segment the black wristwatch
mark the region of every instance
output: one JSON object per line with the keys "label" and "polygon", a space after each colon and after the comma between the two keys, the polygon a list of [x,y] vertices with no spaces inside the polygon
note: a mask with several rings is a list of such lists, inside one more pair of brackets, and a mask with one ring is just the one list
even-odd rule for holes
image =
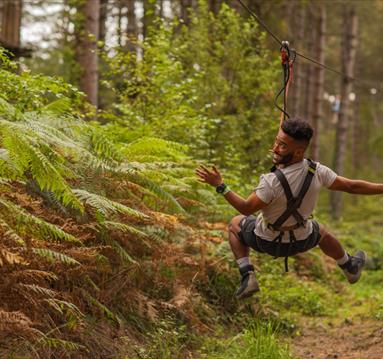
{"label": "black wristwatch", "polygon": [[224,195],[230,191],[229,187],[224,183],[222,183],[216,187],[216,192],[220,194],[223,194]]}

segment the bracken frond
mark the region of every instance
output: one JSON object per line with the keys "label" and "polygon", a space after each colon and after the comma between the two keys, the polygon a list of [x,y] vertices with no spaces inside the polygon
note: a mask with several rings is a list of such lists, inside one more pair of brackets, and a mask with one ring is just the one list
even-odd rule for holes
{"label": "bracken frond", "polygon": [[8,312],[0,309],[0,343],[2,338],[7,338],[8,341],[10,335],[16,335],[20,338],[33,339],[41,338],[44,334],[32,327],[33,324],[30,318],[23,313],[19,311]]}
{"label": "bracken frond", "polygon": [[52,158],[60,158],[60,155],[48,146],[39,142],[37,138],[27,132],[32,132],[31,129],[25,128],[23,124],[0,120],[0,129],[3,139],[4,146],[8,149],[10,158],[21,174],[29,170],[38,183],[41,188],[53,191],[62,200],[63,204],[71,206],[83,212],[83,207],[71,190],[69,186],[58,170],[59,166],[59,161],[55,161],[55,165],[51,163],[47,156],[43,153],[42,148],[47,151]]}
{"label": "bracken frond", "polygon": [[16,288],[23,294],[27,297],[28,297],[33,293],[39,295],[43,297],[54,298],[57,294],[57,292],[53,290],[34,284],[26,284],[20,283],[16,285]]}
{"label": "bracken frond", "polygon": [[33,269],[22,269],[24,270],[19,270],[12,273],[11,276],[15,278],[20,282],[21,281],[25,282],[26,281],[37,281],[39,282],[44,281],[48,281],[49,282],[58,280],[58,276],[55,274],[51,272],[41,270]]}
{"label": "bracken frond", "polygon": [[57,252],[49,249],[43,248],[32,248],[33,253],[34,253],[47,260],[52,263],[60,262],[69,265],[80,265],[82,264],[75,259],[71,257],[60,252]]}
{"label": "bracken frond", "polygon": [[110,221],[105,221],[101,223],[101,227],[102,226],[110,230],[115,230],[120,231],[124,233],[128,233],[138,237],[141,238],[146,238],[150,237],[144,232],[134,227],[133,226],[118,222]]}
{"label": "bracken frond", "polygon": [[7,222],[10,226],[10,222],[7,217],[11,217],[13,221],[17,222],[17,226],[13,226],[12,229],[17,232],[19,230],[19,226],[23,226],[28,229],[28,232],[38,237],[39,239],[51,241],[65,241],[77,243],[82,244],[78,239],[62,230],[58,227],[37,217],[32,215],[26,211],[21,207],[7,200],[0,198],[0,212],[4,215],[3,219],[8,221]]}
{"label": "bracken frond", "polygon": [[120,322],[120,321],[119,317],[115,314],[108,308],[103,304],[84,290],[82,291],[85,297],[89,302],[91,304],[92,304],[100,309],[108,319],[112,320],[118,323]]}
{"label": "bracken frond", "polygon": [[71,108],[71,101],[70,99],[66,97],[62,97],[50,103],[39,109],[40,111],[44,113],[48,112],[53,114],[56,115],[62,115],[69,111]]}
{"label": "bracken frond", "polygon": [[81,200],[86,204],[98,211],[102,216],[107,217],[113,213],[120,213],[125,214],[134,218],[141,219],[148,219],[149,217],[143,213],[139,211],[126,206],[120,203],[111,200],[107,198],[97,194],[88,192],[88,191],[80,189],[74,189],[73,191],[78,197]]}
{"label": "bracken frond", "polygon": [[6,222],[2,219],[0,219],[0,227],[2,230],[3,236],[4,238],[12,240],[14,243],[20,246],[24,246],[25,244],[24,240],[9,226],[7,222]]}
{"label": "bracken frond", "polygon": [[129,265],[133,264],[137,264],[137,260],[136,262],[128,253],[117,241],[110,239],[107,242],[111,245],[114,250],[119,256],[124,264]]}
{"label": "bracken frond", "polygon": [[128,180],[138,185],[139,185],[153,193],[156,197],[164,201],[174,212],[182,213],[186,211],[182,207],[172,195],[161,187],[160,185],[151,180],[143,174],[142,174],[135,170],[132,170],[130,166],[127,167],[123,165],[117,169],[113,172],[124,174]]}
{"label": "bracken frond", "polygon": [[79,320],[83,319],[85,316],[78,307],[74,304],[67,301],[57,299],[53,298],[49,298],[44,300],[47,303],[61,314],[64,314],[63,310],[68,311],[68,312]]}
{"label": "bracken frond", "polygon": [[69,351],[87,350],[85,346],[79,344],[74,342],[61,339],[54,338],[48,337],[44,337],[40,339],[40,344],[46,347],[54,349],[58,348],[62,348]]}
{"label": "bracken frond", "polygon": [[28,263],[24,258],[17,254],[13,253],[7,249],[3,247],[0,246],[0,265],[1,267],[4,263],[4,262],[11,265],[16,264],[20,264],[27,265]]}

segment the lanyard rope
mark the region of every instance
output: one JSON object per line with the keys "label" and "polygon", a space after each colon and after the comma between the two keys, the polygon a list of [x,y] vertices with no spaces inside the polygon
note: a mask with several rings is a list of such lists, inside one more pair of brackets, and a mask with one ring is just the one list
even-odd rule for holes
{"label": "lanyard rope", "polygon": [[[289,43],[286,41],[282,41],[281,52],[281,62],[283,70],[283,86],[276,96],[274,102],[275,106],[281,111],[281,124],[285,119],[290,117],[287,111],[287,99],[288,95],[289,85],[292,80],[293,76],[293,64],[295,60],[296,56],[295,51],[289,48]],[[278,104],[278,98],[283,92],[283,109]]]}

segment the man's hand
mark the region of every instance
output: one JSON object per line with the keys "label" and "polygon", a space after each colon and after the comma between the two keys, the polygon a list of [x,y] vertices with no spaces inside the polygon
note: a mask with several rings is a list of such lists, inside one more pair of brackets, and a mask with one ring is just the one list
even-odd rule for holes
{"label": "man's hand", "polygon": [[[251,193],[249,197],[245,199],[231,191],[224,196],[227,201],[237,210],[242,214],[246,215],[250,215],[259,210],[268,205],[256,196],[255,192]],[[214,166],[210,169],[202,165],[195,170],[196,174],[199,178],[199,181],[202,182],[207,183],[215,187],[223,183],[223,180],[221,175],[217,168]]]}
{"label": "man's hand", "polygon": [[217,168],[214,165],[210,170],[206,167],[202,165],[198,168],[197,168],[195,172],[201,182],[207,183],[215,187],[223,183],[223,180],[221,175]]}

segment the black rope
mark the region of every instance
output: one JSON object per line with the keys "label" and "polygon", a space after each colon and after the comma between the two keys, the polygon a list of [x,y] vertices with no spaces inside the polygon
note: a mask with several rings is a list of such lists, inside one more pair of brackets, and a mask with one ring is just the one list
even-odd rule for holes
{"label": "black rope", "polygon": [[[282,63],[283,69],[283,86],[276,96],[274,100],[274,104],[283,114],[283,120],[290,117],[287,111],[287,89],[289,81],[291,76],[290,63],[295,61],[296,57],[295,51],[290,49],[287,41],[283,41],[282,44],[281,51],[286,50],[286,58],[284,63]],[[283,109],[278,104],[278,99],[283,92]]]}

